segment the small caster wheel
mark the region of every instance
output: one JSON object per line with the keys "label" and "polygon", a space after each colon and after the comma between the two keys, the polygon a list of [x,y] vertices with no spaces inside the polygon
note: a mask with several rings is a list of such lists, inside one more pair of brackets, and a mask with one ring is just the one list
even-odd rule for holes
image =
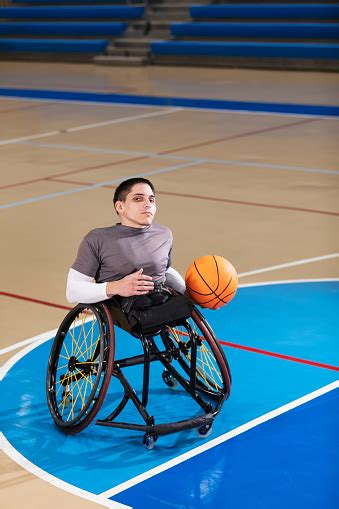
{"label": "small caster wheel", "polygon": [[162,376],[163,380],[168,387],[172,389],[174,389],[177,387],[178,383],[176,379],[174,377],[169,371],[165,370],[164,370],[162,374]]}
{"label": "small caster wheel", "polygon": [[157,439],[157,436],[152,434],[148,434],[148,433],[144,435],[143,439],[143,443],[146,448],[150,450],[153,449],[155,443]]}
{"label": "small caster wheel", "polygon": [[212,424],[208,424],[210,425],[203,425],[198,428],[196,428],[196,431],[199,437],[204,438],[206,438],[211,435],[212,431]]}

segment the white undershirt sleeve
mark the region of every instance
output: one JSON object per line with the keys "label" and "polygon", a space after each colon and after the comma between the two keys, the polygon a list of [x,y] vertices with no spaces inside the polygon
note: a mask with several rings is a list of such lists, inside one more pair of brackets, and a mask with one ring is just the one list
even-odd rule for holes
{"label": "white undershirt sleeve", "polygon": [[185,282],[181,275],[174,268],[170,267],[166,270],[165,277],[166,277],[165,284],[182,294],[184,294],[184,293],[186,289]]}
{"label": "white undershirt sleeve", "polygon": [[94,279],[71,268],[69,271],[67,280],[66,295],[68,302],[72,303],[79,302],[88,304],[98,302],[109,298],[106,293],[106,289],[107,283],[96,283]]}

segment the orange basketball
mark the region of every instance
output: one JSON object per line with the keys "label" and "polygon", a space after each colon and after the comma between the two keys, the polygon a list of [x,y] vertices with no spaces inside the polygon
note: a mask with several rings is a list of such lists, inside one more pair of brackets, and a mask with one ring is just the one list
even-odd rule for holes
{"label": "orange basketball", "polygon": [[194,261],[187,270],[185,277],[187,291],[192,300],[203,307],[214,309],[218,309],[232,300],[238,288],[238,276],[236,271],[232,264],[223,257],[212,255],[206,255]]}

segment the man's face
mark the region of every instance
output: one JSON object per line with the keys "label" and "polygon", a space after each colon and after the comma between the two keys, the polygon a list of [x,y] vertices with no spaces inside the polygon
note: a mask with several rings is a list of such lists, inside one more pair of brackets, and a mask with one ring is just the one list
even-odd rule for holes
{"label": "man's face", "polygon": [[156,210],[155,198],[151,188],[149,185],[143,183],[139,183],[134,185],[124,201],[117,201],[115,206],[120,218],[122,224],[128,226],[141,228],[151,224],[153,220]]}

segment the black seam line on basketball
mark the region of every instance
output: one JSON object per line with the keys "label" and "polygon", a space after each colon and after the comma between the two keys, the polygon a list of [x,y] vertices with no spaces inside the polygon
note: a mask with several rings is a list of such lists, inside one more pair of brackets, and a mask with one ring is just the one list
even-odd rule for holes
{"label": "black seam line on basketball", "polygon": [[[211,294],[215,295],[214,292],[213,292],[206,294],[205,294],[198,292],[190,287],[190,286],[186,284],[186,287],[192,292],[196,294],[201,296],[205,296],[207,297],[213,295]],[[227,288],[227,287],[218,295],[215,296],[219,298],[220,298],[220,294],[221,296],[225,291]],[[233,293],[235,293],[235,291],[231,292],[223,298],[225,298]],[[214,297],[210,300],[212,300],[216,297]],[[211,301],[206,301],[209,302]]]}
{"label": "black seam line on basketball", "polygon": [[217,275],[218,277],[218,281],[217,286],[215,291],[219,290],[218,289],[220,280],[219,275],[218,265],[216,259],[214,255],[212,255],[216,265]]}
{"label": "black seam line on basketball", "polygon": [[[213,298],[209,300],[202,303],[201,304],[202,306],[211,302],[216,299],[215,298],[214,296]],[[231,292],[225,296],[224,295],[224,299],[225,299],[231,295],[236,293],[236,291],[232,291],[234,292]],[[229,303],[227,302],[229,301],[224,301],[224,300],[219,298],[219,300],[225,304]]]}
{"label": "black seam line on basketball", "polygon": [[215,296],[217,298],[222,302],[224,302],[220,299],[219,298],[217,294],[216,296],[216,294],[208,284],[203,277],[199,271],[198,267],[197,266],[195,261],[194,264],[194,265],[199,275],[204,282],[211,291]]}
{"label": "black seam line on basketball", "polygon": [[[216,298],[214,297],[213,297],[209,300],[207,300],[201,304],[207,304]],[[222,298],[226,299],[229,295],[232,295],[232,293],[235,293],[235,289],[233,292],[229,293]],[[227,304],[227,302],[226,302],[218,296],[217,296],[219,300],[225,304]]]}
{"label": "black seam line on basketball", "polygon": [[[225,304],[229,303],[228,302],[228,301],[223,300],[227,298],[231,295],[236,293],[236,291],[233,291],[231,292],[223,297],[223,298],[218,297],[220,301],[221,301]],[[206,301],[202,304],[206,304],[214,300],[214,298],[213,298],[208,301]]]}
{"label": "black seam line on basketball", "polygon": [[[224,289],[223,289],[219,295],[215,294],[215,292],[211,292],[216,296],[211,299],[203,303],[205,304],[211,302],[216,297],[221,301],[225,303],[228,303],[223,300],[233,293],[235,293],[235,291],[231,292],[222,298],[220,297],[227,289],[231,282],[233,278],[233,276],[232,275],[228,283]],[[203,294],[193,289],[192,289],[187,285],[186,285],[189,290],[199,295],[204,296],[209,296],[212,294]]]}
{"label": "black seam line on basketball", "polygon": [[[226,291],[230,284],[233,278],[233,276],[231,276],[229,281],[225,288],[224,289],[219,295],[220,296]],[[227,294],[224,298],[228,296]]]}
{"label": "black seam line on basketball", "polygon": [[199,292],[193,289],[187,284],[186,285],[186,286],[190,291],[202,296],[209,296],[214,292],[210,292],[206,294],[204,293]]}

